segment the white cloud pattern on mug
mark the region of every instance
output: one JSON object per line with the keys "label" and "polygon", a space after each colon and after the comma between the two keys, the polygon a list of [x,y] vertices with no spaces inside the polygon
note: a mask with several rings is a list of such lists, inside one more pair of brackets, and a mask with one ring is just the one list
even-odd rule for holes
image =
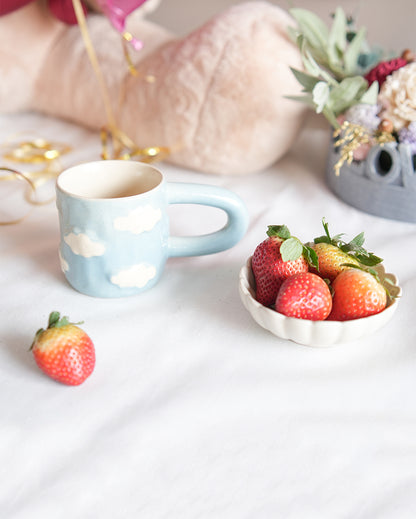
{"label": "white cloud pattern on mug", "polygon": [[125,217],[119,217],[114,220],[114,228],[117,230],[130,232],[134,234],[140,234],[146,231],[149,231],[153,229],[157,222],[161,220],[162,216],[161,210],[158,208],[156,209],[149,205],[139,207],[133,210]]}
{"label": "white cloud pattern on mug", "polygon": [[61,269],[64,273],[69,271],[69,265],[67,261],[66,261],[62,255],[61,250],[59,250],[59,257],[61,268]]}
{"label": "white cloud pattern on mug", "polygon": [[111,277],[111,282],[116,285],[123,288],[134,287],[140,288],[145,286],[149,281],[155,277],[157,272],[155,267],[151,265],[147,265],[142,263],[143,264],[137,264],[132,266],[127,269],[121,271]]}
{"label": "white cloud pattern on mug", "polygon": [[86,258],[97,256],[102,256],[105,252],[106,248],[104,244],[100,242],[96,242],[92,240],[88,235],[81,233],[80,234],[70,233],[64,237],[64,241],[70,248],[74,254],[82,256]]}

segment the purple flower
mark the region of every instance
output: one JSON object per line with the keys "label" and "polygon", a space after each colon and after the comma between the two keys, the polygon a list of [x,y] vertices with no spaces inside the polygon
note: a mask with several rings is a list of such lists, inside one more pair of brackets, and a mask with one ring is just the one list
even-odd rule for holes
{"label": "purple flower", "polygon": [[398,133],[398,138],[400,143],[407,144],[409,145],[413,154],[416,154],[416,122],[411,122],[407,127],[403,127]]}
{"label": "purple flower", "polygon": [[370,131],[375,131],[378,127],[381,120],[378,116],[380,109],[379,105],[365,104],[357,104],[349,108],[343,115],[346,120],[353,124],[357,124],[366,128]]}

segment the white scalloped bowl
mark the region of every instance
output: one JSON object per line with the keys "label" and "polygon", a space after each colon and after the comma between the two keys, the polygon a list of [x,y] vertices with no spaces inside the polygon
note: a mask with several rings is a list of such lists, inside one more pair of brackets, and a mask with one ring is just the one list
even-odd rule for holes
{"label": "white scalloped bowl", "polygon": [[242,302],[253,318],[259,325],[280,338],[290,340],[303,345],[321,347],[325,347],[345,342],[353,341],[377,331],[391,319],[397,308],[401,291],[396,276],[386,272],[381,264],[376,268],[381,280],[388,279],[395,285],[389,291],[395,298],[391,299],[384,311],[369,317],[346,321],[314,321],[288,317],[259,303],[255,298],[255,282],[251,267],[251,256],[241,269],[239,279],[239,291]]}

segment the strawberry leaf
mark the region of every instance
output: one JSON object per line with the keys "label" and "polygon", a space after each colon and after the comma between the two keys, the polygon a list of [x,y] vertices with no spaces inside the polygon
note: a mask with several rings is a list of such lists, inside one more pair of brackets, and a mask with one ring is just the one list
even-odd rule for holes
{"label": "strawberry leaf", "polygon": [[289,239],[291,236],[289,229],[284,225],[270,225],[269,227],[268,225],[267,235],[270,237],[276,237],[276,236],[284,240]]}
{"label": "strawberry leaf", "polygon": [[326,235],[324,236],[322,236],[314,238],[314,242],[315,244],[322,243],[331,243],[331,242]]}
{"label": "strawberry leaf", "polygon": [[54,311],[50,313],[48,321],[48,328],[51,328],[56,326],[60,319],[60,313],[56,311]]}
{"label": "strawberry leaf", "polygon": [[364,232],[360,233],[347,243],[341,239],[344,234],[338,234],[331,237],[328,224],[323,217],[322,222],[325,231],[325,235],[315,238],[313,243],[328,243],[338,247],[341,251],[346,253],[358,260],[359,262],[368,267],[374,266],[382,262],[383,259],[368,251],[363,247],[365,240]]}
{"label": "strawberry leaf", "polygon": [[310,266],[314,267],[315,268],[319,271],[319,261],[318,256],[315,250],[307,245],[303,245],[303,255]]}
{"label": "strawberry leaf", "polygon": [[359,234],[354,238],[350,241],[350,245],[352,245],[355,247],[362,247],[364,243],[365,239],[364,236],[364,232],[362,232]]}
{"label": "strawberry leaf", "polygon": [[302,254],[303,250],[303,246],[301,242],[296,238],[290,237],[283,242],[280,247],[280,252],[283,261],[293,261],[298,259]]}
{"label": "strawberry leaf", "polygon": [[366,252],[366,254],[355,254],[355,256],[359,262],[367,266],[374,266],[382,262],[384,260],[383,259],[371,253]]}
{"label": "strawberry leaf", "polygon": [[50,313],[48,323],[48,328],[57,328],[65,326],[70,324],[73,325],[83,324],[83,321],[75,323],[70,322],[69,318],[66,316],[61,317],[59,312],[55,311],[54,311]]}

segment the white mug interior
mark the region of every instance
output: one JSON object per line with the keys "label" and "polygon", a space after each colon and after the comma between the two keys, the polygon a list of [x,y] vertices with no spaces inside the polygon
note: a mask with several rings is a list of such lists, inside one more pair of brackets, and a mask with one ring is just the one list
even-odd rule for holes
{"label": "white mug interior", "polygon": [[132,161],[116,160],[103,160],[78,165],[66,170],[58,177],[57,185],[60,190],[72,196],[89,199],[115,199],[136,196],[150,191],[159,186],[163,178],[161,172],[153,166],[146,164]]}

